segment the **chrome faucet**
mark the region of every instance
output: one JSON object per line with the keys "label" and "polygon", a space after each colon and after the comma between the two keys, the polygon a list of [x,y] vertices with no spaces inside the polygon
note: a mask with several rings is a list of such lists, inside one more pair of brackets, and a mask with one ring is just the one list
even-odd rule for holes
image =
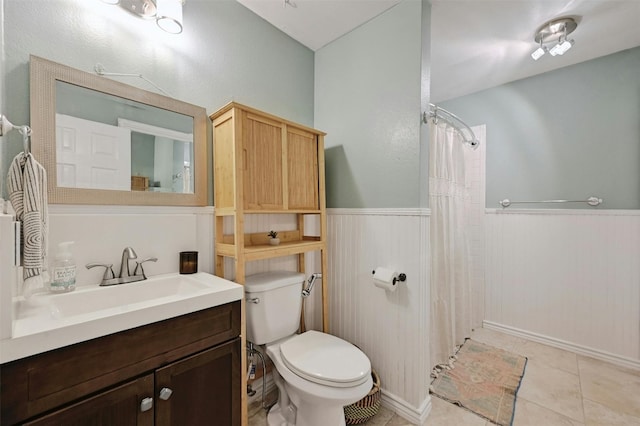
{"label": "chrome faucet", "polygon": [[[137,255],[132,247],[126,247],[122,253],[120,271],[117,278],[129,277],[131,276],[129,268],[129,259],[137,259]],[[124,274],[126,270],[126,276]]]}
{"label": "chrome faucet", "polygon": [[105,271],[100,286],[108,286],[146,280],[147,278],[143,268],[143,263],[151,261],[156,262],[157,258],[153,257],[147,258],[139,262],[136,262],[136,266],[132,275],[130,271],[129,262],[131,260],[137,259],[137,255],[135,251],[132,247],[127,247],[122,251],[120,270],[116,278],[112,264],[90,263],[86,265],[87,270],[97,266],[105,267]]}

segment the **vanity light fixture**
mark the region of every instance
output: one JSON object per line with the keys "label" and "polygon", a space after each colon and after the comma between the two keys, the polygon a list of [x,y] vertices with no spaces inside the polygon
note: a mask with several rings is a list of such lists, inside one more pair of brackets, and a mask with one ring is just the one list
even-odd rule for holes
{"label": "vanity light fixture", "polygon": [[[547,52],[554,56],[562,55],[568,51],[576,41],[567,38],[577,27],[577,20],[571,17],[562,17],[544,23],[535,33],[534,40],[540,45],[531,55],[534,60],[537,60]],[[544,45],[547,43],[556,43],[550,50]]]}
{"label": "vanity light fixture", "polygon": [[122,8],[135,15],[146,19],[150,19],[156,16],[156,5],[153,0],[120,0],[119,4]]}
{"label": "vanity light fixture", "polygon": [[182,8],[185,0],[100,0],[105,3],[114,5],[118,5],[129,12],[139,17],[146,19],[155,19],[158,26],[165,31],[174,34],[178,34],[182,32],[183,28],[183,13]]}
{"label": "vanity light fixture", "polygon": [[183,28],[183,14],[182,12],[183,0],[156,0],[157,12],[156,19],[157,25],[165,31],[174,34],[178,34],[182,32]]}

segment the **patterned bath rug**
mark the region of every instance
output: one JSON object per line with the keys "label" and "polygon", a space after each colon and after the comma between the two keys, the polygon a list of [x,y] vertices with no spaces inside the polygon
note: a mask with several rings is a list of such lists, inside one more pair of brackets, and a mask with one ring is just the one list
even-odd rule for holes
{"label": "patterned bath rug", "polygon": [[433,382],[430,388],[431,393],[447,401],[463,407],[500,426],[511,426],[515,410],[516,396],[522,380],[527,362],[527,358],[507,351],[467,339],[458,352],[453,369],[443,370]]}

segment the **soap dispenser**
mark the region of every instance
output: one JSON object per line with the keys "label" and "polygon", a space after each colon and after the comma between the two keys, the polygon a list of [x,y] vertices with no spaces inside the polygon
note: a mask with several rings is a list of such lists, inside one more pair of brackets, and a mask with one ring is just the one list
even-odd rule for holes
{"label": "soap dispenser", "polygon": [[50,291],[58,293],[61,292],[68,292],[74,290],[76,285],[76,266],[75,261],[70,251],[69,247],[75,242],[70,241],[68,242],[62,242],[58,244],[58,252],[56,253],[52,267],[52,274],[50,286]]}

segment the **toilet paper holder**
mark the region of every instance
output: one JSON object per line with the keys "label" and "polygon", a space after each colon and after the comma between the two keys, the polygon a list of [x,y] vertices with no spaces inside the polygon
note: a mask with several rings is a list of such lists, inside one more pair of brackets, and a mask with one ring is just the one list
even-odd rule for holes
{"label": "toilet paper holder", "polygon": [[[393,285],[394,285],[398,282],[402,282],[406,281],[406,277],[407,278],[405,273],[399,273],[396,279],[394,276],[393,281]],[[374,276],[376,271],[374,269],[372,272],[372,273]]]}

